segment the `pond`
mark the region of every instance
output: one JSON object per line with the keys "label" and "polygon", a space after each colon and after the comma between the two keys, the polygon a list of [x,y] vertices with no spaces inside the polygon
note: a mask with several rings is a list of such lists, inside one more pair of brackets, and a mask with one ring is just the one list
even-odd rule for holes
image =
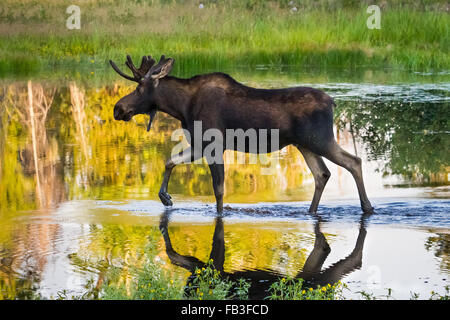
{"label": "pond", "polygon": [[[1,79],[0,95],[0,299],[55,298],[62,289],[73,295],[82,294],[88,285],[101,286],[109,270],[120,267],[120,280],[129,284],[131,275],[127,268],[142,264],[142,256],[150,242],[156,245],[155,259],[175,278],[187,281],[195,261],[206,261],[211,257],[220,262],[226,274],[233,278],[245,278],[251,282],[250,297],[263,299],[270,284],[281,276],[301,277],[313,286],[342,281],[349,286],[343,293],[349,298],[362,298],[361,291],[383,297],[390,289],[393,297],[409,299],[416,292],[420,298],[429,298],[431,291],[443,293],[450,282],[450,252],[449,133],[450,72],[421,73],[393,70],[310,70],[286,66],[276,67],[260,66],[254,71],[240,66],[232,70],[223,70],[247,85],[270,88],[305,85],[322,89],[336,99],[335,136],[344,149],[363,158],[363,173],[368,194],[376,210],[375,215],[363,216],[360,210],[356,187],[349,173],[327,161],[331,174],[316,216],[307,212],[314,190],[314,181],[300,153],[294,148],[288,147],[271,155],[277,160],[276,171],[269,176],[262,173],[263,164],[227,164],[225,170],[225,211],[221,217],[217,217],[208,166],[204,164],[182,165],[175,168],[168,188],[175,202],[172,209],[166,210],[157,197],[165,163],[177,141],[171,141],[171,134],[180,124],[159,112],[150,133],[146,131],[146,116],[137,116],[128,123],[113,121],[112,106],[122,96],[134,90],[132,85],[113,78],[109,70],[99,71],[95,78],[70,82],[55,77],[48,79]],[[29,107],[30,96],[34,107]]]}

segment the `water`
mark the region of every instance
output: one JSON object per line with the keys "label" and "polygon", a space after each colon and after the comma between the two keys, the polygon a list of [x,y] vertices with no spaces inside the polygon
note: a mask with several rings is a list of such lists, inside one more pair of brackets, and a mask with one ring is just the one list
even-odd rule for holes
{"label": "water", "polygon": [[[340,280],[348,284],[347,298],[361,298],[360,290],[384,296],[390,288],[395,298],[410,298],[413,292],[426,299],[432,291],[443,293],[449,277],[449,216],[450,200],[448,182],[450,127],[448,121],[450,88],[447,73],[418,74],[405,72],[383,71],[348,74],[301,72],[284,67],[268,70],[262,66],[256,70],[233,70],[228,72],[250,85],[262,87],[279,87],[303,84],[321,88],[335,98],[337,105],[336,135],[340,145],[363,158],[364,176],[369,197],[376,209],[376,215],[362,218],[354,180],[346,171],[326,161],[332,174],[316,216],[306,213],[314,190],[314,182],[299,152],[289,147],[276,154],[279,161],[274,175],[262,175],[262,165],[226,165],[226,208],[221,218],[216,216],[209,171],[206,165],[182,165],[174,170],[169,187],[174,203],[173,210],[166,211],[157,197],[166,159],[176,142],[170,141],[170,134],[179,124],[159,113],[150,134],[145,131],[147,118],[139,116],[128,124],[112,120],[112,107],[119,97],[133,90],[129,85],[105,80],[103,84],[77,83],[85,102],[73,108],[68,84],[33,80],[36,101],[40,101],[39,86],[43,85],[44,99],[35,115],[34,141],[27,106],[27,83],[4,78],[0,92],[1,105],[0,122],[0,278],[1,298],[55,297],[63,290],[75,295],[84,293],[88,284],[101,285],[111,268],[140,265],[146,247],[151,241],[156,243],[158,261],[176,277],[187,281],[191,266],[178,263],[180,255],[206,262],[210,256],[223,257],[223,269],[231,278],[244,277],[252,282],[251,297],[261,298],[273,279],[286,275],[303,277],[313,285]],[[131,274],[122,271],[121,277],[126,284]],[[166,249],[170,240],[172,250]]]}

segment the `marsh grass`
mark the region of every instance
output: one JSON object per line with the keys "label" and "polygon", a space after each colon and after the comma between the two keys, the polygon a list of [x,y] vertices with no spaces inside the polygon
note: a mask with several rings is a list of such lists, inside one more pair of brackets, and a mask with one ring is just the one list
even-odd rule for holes
{"label": "marsh grass", "polygon": [[81,30],[66,30],[65,25],[65,4],[55,0],[40,2],[29,0],[12,1],[7,0],[0,11],[0,74],[35,73],[47,68],[64,68],[75,70],[81,66],[87,66],[92,69],[106,67],[108,59],[123,61],[127,52],[136,58],[149,53],[155,56],[165,53],[178,60],[175,71],[179,74],[189,74],[197,70],[220,70],[231,66],[284,65],[353,68],[365,65],[414,69],[446,69],[450,65],[449,48],[448,5],[441,1],[422,1],[419,7],[413,1],[393,2],[382,6],[381,30],[370,30],[366,27],[367,3],[354,1],[307,1],[291,4],[287,1],[206,1],[203,9],[198,8],[198,3],[183,1],[145,1],[105,0],[98,2],[86,0],[81,2],[82,22]]}
{"label": "marsh grass", "polygon": [[339,300],[344,299],[343,294],[343,290],[348,287],[339,281],[337,284],[328,284],[324,286],[318,286],[315,288],[305,286],[304,280],[300,278],[296,279],[292,278],[281,278],[279,281],[272,284],[269,290],[270,294],[267,298],[273,300]]}
{"label": "marsh grass", "polygon": [[173,280],[168,273],[164,272],[164,270],[155,264],[147,264],[143,269],[133,271],[136,277],[128,287],[124,283],[114,284],[116,285],[109,284],[102,287],[101,299],[108,300],[126,300],[130,299],[135,300],[166,300],[181,299],[183,296],[182,284],[178,280]]}
{"label": "marsh grass", "polygon": [[234,295],[233,290],[236,285],[237,284],[222,276],[220,271],[214,268],[211,259],[206,266],[201,268],[197,268],[192,276],[189,278],[187,286],[185,288],[185,297],[190,300],[221,300],[232,299],[236,297],[243,299],[248,299],[248,292],[244,289],[248,289],[248,286],[244,285],[245,281],[241,279],[238,283],[239,287],[239,295]]}
{"label": "marsh grass", "polygon": [[450,300],[450,286],[446,286],[445,289],[445,293],[443,294],[438,293],[434,291],[431,292],[431,294],[430,299],[437,300]]}

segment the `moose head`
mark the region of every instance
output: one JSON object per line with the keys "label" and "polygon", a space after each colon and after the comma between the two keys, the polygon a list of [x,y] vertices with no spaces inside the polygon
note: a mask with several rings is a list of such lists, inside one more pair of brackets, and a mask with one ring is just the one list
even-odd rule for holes
{"label": "moose head", "polygon": [[134,115],[141,114],[150,114],[150,119],[147,127],[147,131],[150,130],[151,124],[156,114],[157,107],[155,99],[155,92],[157,89],[159,83],[159,79],[163,78],[169,74],[172,69],[175,60],[171,58],[166,58],[162,55],[159,62],[155,66],[155,60],[150,56],[143,56],[141,65],[138,69],[133,63],[131,57],[127,55],[126,65],[132,72],[134,76],[130,76],[122,72],[112,60],[110,60],[110,64],[116,72],[124,78],[138,83],[137,88],[131,93],[121,98],[116,104],[114,108],[114,118],[117,120],[129,121]]}

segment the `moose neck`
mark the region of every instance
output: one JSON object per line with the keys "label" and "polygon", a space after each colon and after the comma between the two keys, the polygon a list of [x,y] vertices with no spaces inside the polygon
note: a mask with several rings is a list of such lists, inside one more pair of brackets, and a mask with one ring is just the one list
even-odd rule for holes
{"label": "moose neck", "polygon": [[187,118],[188,111],[188,107],[190,103],[191,97],[191,92],[189,84],[185,79],[181,79],[174,77],[168,76],[159,80],[159,84],[157,88],[157,104],[159,110],[168,114],[181,121],[181,122],[185,122]]}

